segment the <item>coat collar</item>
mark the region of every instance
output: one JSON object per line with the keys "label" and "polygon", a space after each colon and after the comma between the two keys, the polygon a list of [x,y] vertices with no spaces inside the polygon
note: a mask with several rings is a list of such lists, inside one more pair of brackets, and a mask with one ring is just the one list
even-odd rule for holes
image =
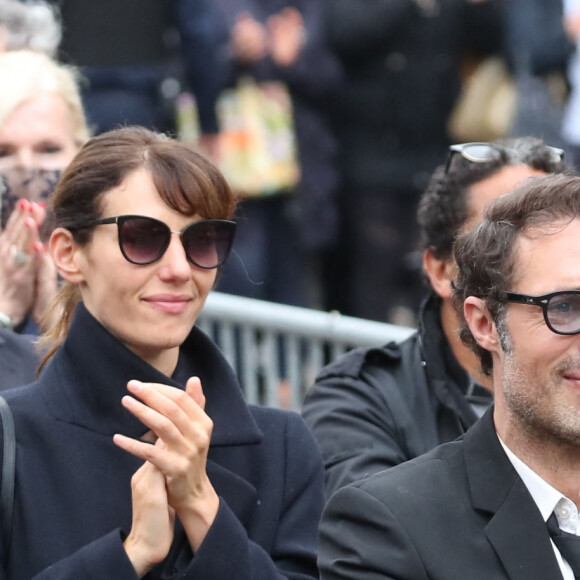
{"label": "coat collar", "polygon": [[255,422],[243,397],[241,389],[233,371],[215,344],[200,329],[194,328],[181,348],[178,365],[173,377],[166,377],[127,348],[104,328],[81,303],[77,307],[67,338],[42,376],[39,382],[49,407],[57,419],[76,424],[105,435],[121,433],[131,437],[140,437],[147,431],[146,427],[122,407],[121,398],[127,393],[126,384],[131,379],[161,383],[184,389],[186,378],[193,375],[200,376],[206,399],[206,411],[214,422],[211,446],[260,443],[263,435]]}
{"label": "coat collar", "polygon": [[[472,380],[456,359],[446,338],[441,323],[441,313],[442,299],[432,291],[422,305],[419,322],[419,337],[423,362],[428,380],[435,395],[443,405],[453,410],[460,421],[465,431],[476,422],[478,416],[466,397],[466,388],[471,384]],[[476,385],[475,390],[483,402],[492,402],[492,396],[482,386]]]}
{"label": "coat collar", "polygon": [[533,578],[560,578],[561,574],[549,538],[546,526],[540,512],[523,482],[513,467],[502,448],[496,433],[493,421],[493,408],[490,408],[481,420],[472,427],[465,435],[465,458],[467,475],[472,494],[474,509],[486,512],[491,516],[486,527],[486,534],[511,579],[518,580]]}

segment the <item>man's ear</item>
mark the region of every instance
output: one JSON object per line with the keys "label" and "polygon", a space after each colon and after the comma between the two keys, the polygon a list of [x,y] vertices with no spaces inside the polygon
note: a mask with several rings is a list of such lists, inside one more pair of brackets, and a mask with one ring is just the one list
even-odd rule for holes
{"label": "man's ear", "polygon": [[481,298],[470,296],[465,300],[464,307],[464,315],[471,332],[477,343],[484,349],[489,351],[498,353],[501,349],[498,335],[496,327],[488,310],[484,302]]}
{"label": "man's ear", "polygon": [[456,270],[455,262],[451,259],[444,260],[436,257],[430,249],[426,249],[423,255],[423,269],[429,279],[431,287],[435,291],[437,295],[443,299],[451,299],[453,292],[451,285],[452,280]]}
{"label": "man's ear", "polygon": [[49,250],[57,270],[60,276],[67,281],[73,284],[79,284],[84,281],[84,276],[79,266],[80,256],[81,254],[80,249],[71,232],[64,228],[58,228],[53,231],[49,241]]}

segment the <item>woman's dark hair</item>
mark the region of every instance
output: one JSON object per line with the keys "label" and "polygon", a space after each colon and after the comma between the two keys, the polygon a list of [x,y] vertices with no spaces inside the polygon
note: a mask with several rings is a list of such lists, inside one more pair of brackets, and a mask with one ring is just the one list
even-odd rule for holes
{"label": "woman's dark hair", "polygon": [[463,314],[463,305],[467,297],[474,296],[483,299],[498,331],[504,327],[504,304],[499,297],[499,291],[512,290],[518,274],[516,266],[517,240],[521,237],[545,236],[560,229],[572,220],[580,217],[580,177],[563,175],[549,175],[524,182],[512,192],[496,200],[486,209],[484,220],[478,227],[459,235],[455,245],[455,258],[458,268],[458,274],[454,286],[454,304],[460,316],[461,324],[460,335],[464,343],[474,351],[480,360],[483,373],[490,375],[492,368],[492,354],[478,345],[469,328]]}
{"label": "woman's dark hair", "polygon": [[435,170],[419,204],[417,218],[421,231],[423,247],[431,250],[438,259],[449,259],[452,255],[454,241],[458,233],[469,219],[469,187],[492,176],[506,166],[523,165],[548,173],[564,173],[568,168],[541,139],[529,137],[513,139],[499,140],[489,144],[499,153],[498,158],[482,163],[475,163],[464,158],[459,154],[455,154],[447,172],[444,164]]}
{"label": "woman's dark hair", "polygon": [[[186,145],[164,135],[139,127],[126,127],[104,133],[88,141],[80,150],[63,174],[57,187],[50,198],[43,234],[48,236],[56,227],[69,229],[78,245],[85,245],[90,241],[93,229],[87,225],[102,216],[103,197],[108,192],[117,187],[133,172],[140,169],[147,169],[162,200],[171,208],[187,216],[197,214],[205,218],[232,219],[236,205],[235,196],[220,171],[202,155]],[[80,299],[80,293],[77,287],[65,282],[57,296],[47,319],[57,319],[56,323],[46,330],[42,342],[47,350],[39,368],[43,367],[65,338],[76,306]]]}

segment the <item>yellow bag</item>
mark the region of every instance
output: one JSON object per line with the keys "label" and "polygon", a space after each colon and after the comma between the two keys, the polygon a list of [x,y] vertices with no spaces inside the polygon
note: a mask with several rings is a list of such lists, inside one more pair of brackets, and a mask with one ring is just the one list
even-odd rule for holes
{"label": "yellow bag", "polygon": [[503,60],[497,57],[489,57],[480,62],[472,75],[466,80],[462,91],[448,122],[448,130],[452,139],[457,142],[490,141],[508,136],[514,119],[517,101],[517,94],[516,83],[509,73]]}
{"label": "yellow bag", "polygon": [[[216,106],[219,128],[219,156],[217,164],[234,190],[248,196],[261,196],[294,190],[299,182],[300,175],[291,97],[285,85],[277,81],[257,83],[250,77],[242,77],[236,87],[222,91]],[[191,141],[199,137],[197,125],[197,112],[193,107],[193,99],[182,96],[178,103],[178,128],[181,139]]]}

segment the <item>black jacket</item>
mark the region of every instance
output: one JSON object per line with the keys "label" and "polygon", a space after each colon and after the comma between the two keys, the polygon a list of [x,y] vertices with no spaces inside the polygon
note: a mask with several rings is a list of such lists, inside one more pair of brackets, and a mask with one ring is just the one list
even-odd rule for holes
{"label": "black jacket", "polygon": [[36,383],[4,392],[14,416],[17,444],[15,510],[10,556],[2,555],[1,580],[135,580],[136,574],[121,544],[131,525],[131,477],[143,462],[117,447],[111,439],[116,432],[138,439],[149,429],[124,409],[120,402],[130,378],[182,387],[189,376],[200,376],[206,398],[206,411],[215,422],[206,471],[221,500],[217,517],[194,558],[181,526],[177,525],[173,545],[166,560],[146,575],[146,579],[262,580],[287,578],[297,580],[316,578],[317,527],[323,501],[323,471],[317,447],[298,414],[247,406],[233,372],[215,345],[196,327],[182,346],[177,370],[170,379],[147,364],[104,329],[80,304],[67,339]]}
{"label": "black jacket", "polygon": [[[478,419],[465,394],[470,379],[454,358],[442,331],[439,320],[439,300],[432,296],[422,310],[419,331],[400,344],[391,343],[381,348],[359,348],[345,354],[320,372],[304,403],[303,416],[321,446],[326,468],[326,487],[327,495],[348,483],[419,456],[442,443],[451,441],[461,435]],[[476,390],[488,404],[492,397],[480,387]]]}
{"label": "black jacket", "polygon": [[33,381],[35,373],[39,360],[39,356],[33,341],[36,337],[28,335],[21,335],[6,329],[0,329],[0,390],[2,390],[26,384]]}
{"label": "black jacket", "polygon": [[319,563],[322,580],[518,580],[556,580],[562,577],[543,517],[527,488],[507,457],[496,434],[491,410],[460,440],[444,445],[419,458],[339,490],[328,503],[321,524],[321,542]]}

